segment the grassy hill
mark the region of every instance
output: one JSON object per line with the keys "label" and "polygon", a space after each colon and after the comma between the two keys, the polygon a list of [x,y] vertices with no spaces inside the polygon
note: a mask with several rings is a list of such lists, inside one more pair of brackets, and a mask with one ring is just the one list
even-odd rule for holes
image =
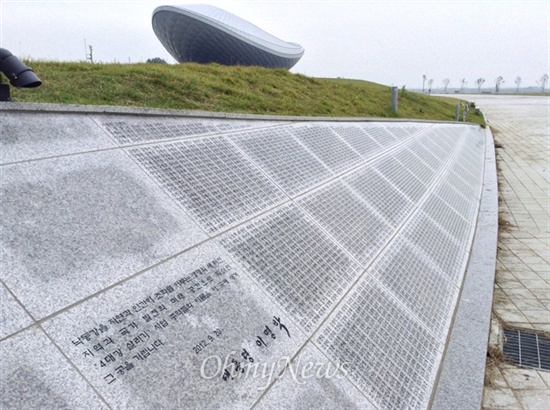
{"label": "grassy hill", "polygon": [[[33,102],[144,107],[260,114],[322,116],[403,118],[439,120],[454,120],[454,106],[459,100],[446,100],[403,90],[399,90],[398,115],[390,111],[391,87],[360,80],[314,78],[292,73],[285,70],[254,67],[189,64],[101,64],[31,61],[26,61],[43,81],[42,87],[34,89],[12,89],[12,100],[20,102]],[[483,123],[482,116],[471,113],[468,118],[469,122]]]}

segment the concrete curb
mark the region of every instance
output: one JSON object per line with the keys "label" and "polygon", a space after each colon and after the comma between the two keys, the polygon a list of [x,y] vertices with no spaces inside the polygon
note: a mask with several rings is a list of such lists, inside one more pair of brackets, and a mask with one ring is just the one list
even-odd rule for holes
{"label": "concrete curb", "polygon": [[324,121],[339,122],[389,122],[394,123],[407,122],[453,124],[462,124],[479,125],[467,122],[442,121],[399,118],[345,117],[289,116],[248,114],[217,112],[195,111],[168,109],[108,106],[80,105],[40,103],[0,102],[0,111],[39,113],[50,113],[65,114],[69,113],[88,114],[109,114],[139,116],[164,116],[190,118],[225,119],[246,120],[279,121],[305,121],[320,122]]}
{"label": "concrete curb", "polygon": [[432,409],[480,409],[482,404],[484,380],[487,351],[487,343],[490,331],[498,236],[498,190],[494,141],[489,127],[487,127],[484,177],[480,207],[475,234],[470,257],[460,298],[440,372]]}

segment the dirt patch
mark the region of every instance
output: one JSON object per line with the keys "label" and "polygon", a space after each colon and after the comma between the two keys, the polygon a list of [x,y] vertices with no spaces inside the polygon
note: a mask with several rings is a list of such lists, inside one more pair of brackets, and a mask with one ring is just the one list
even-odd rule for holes
{"label": "dirt patch", "polygon": [[498,218],[499,226],[499,231],[502,232],[508,232],[515,228],[515,225],[505,219],[505,217],[501,215],[499,215],[499,220]]}

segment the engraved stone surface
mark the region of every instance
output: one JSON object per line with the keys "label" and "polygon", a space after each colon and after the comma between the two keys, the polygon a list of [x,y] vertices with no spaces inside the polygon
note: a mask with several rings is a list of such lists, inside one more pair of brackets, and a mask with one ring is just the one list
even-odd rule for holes
{"label": "engraved stone surface", "polygon": [[398,140],[401,141],[401,140],[408,139],[409,135],[410,135],[405,128],[399,125],[395,125],[389,124],[384,128],[388,131]]}
{"label": "engraved stone surface", "polygon": [[344,181],[359,194],[362,199],[386,219],[391,225],[395,227],[400,225],[413,208],[413,203],[386,178],[378,171],[370,165],[359,168],[345,177]]}
{"label": "engraved stone surface", "polygon": [[378,279],[399,300],[413,313],[420,319],[427,329],[444,343],[459,289],[438,269],[434,267],[424,255],[409,244],[403,238],[398,238],[383,255],[372,269],[372,276]]}
{"label": "engraved stone surface", "polygon": [[363,409],[368,410],[377,408],[346,378],[348,371],[343,363],[329,361],[314,345],[308,344],[288,365],[284,372],[279,374],[277,380],[266,395],[261,398],[255,408],[268,410],[277,408],[282,409],[298,408],[305,409],[324,409],[328,410],[339,409],[353,410]]}
{"label": "engraved stone surface", "polygon": [[424,146],[429,149],[439,158],[443,160],[448,159],[453,153],[456,147],[457,139],[446,134],[444,129],[440,127],[435,127],[428,130],[423,135]]}
{"label": "engraved stone surface", "polygon": [[114,142],[87,116],[68,114],[61,115],[42,113],[38,114],[20,113],[5,113],[0,110],[0,164],[69,154],[86,151],[92,151],[114,147]]}
{"label": "engraved stone surface", "polygon": [[293,196],[316,184],[320,183],[331,176],[330,170],[291,136],[289,129],[283,128],[277,128],[239,134],[235,135],[235,141],[240,148],[253,159],[255,163],[269,175],[288,195]]}
{"label": "engraved stone surface", "polygon": [[362,129],[381,146],[386,149],[397,143],[398,139],[390,132],[386,128],[386,127],[375,124],[366,124],[362,125]]}
{"label": "engraved stone surface", "polygon": [[195,248],[184,255],[161,264],[147,272],[45,322],[44,329],[112,408],[130,409],[218,408],[251,406],[261,395],[267,384],[267,378],[261,378],[262,371],[273,368],[274,376],[282,370],[283,362],[278,363],[279,358],[293,356],[306,338],[281,310],[269,300],[225,254],[221,248],[211,243]]}
{"label": "engraved stone surface", "polygon": [[175,204],[150,181],[143,178],[139,169],[123,152],[110,151],[4,166],[2,170],[0,199],[3,211],[0,215],[0,222],[3,228],[0,250],[3,262],[0,277],[35,318],[41,318],[127,277],[136,272],[175,254],[206,238],[205,234],[196,227]]}
{"label": "engraved stone surface", "polygon": [[474,219],[473,217],[477,211],[477,206],[478,204],[475,198],[465,196],[446,180],[445,178],[434,191],[437,196],[450,206],[465,219],[469,221]]}
{"label": "engraved stone surface", "polygon": [[425,163],[433,170],[438,171],[443,164],[443,160],[448,158],[448,156],[438,156],[436,153],[432,152],[431,142],[425,138],[421,138],[423,139],[418,139],[411,143],[408,147],[411,152],[421,161]]}
{"label": "engraved stone surface", "polygon": [[221,242],[232,256],[243,264],[253,278],[257,280],[276,302],[282,306],[303,328],[306,332],[310,332],[317,325],[357,276],[360,270],[359,265],[355,262],[322,231],[295,205],[288,205],[224,236]]}
{"label": "engraved stone surface", "polygon": [[41,330],[34,327],[0,343],[0,361],[2,369],[0,373],[0,409],[60,409],[67,410],[80,408],[93,409],[108,409],[107,405],[102,400],[63,356]]}
{"label": "engraved stone surface", "polygon": [[[414,203],[417,203],[427,191],[433,172],[424,164],[417,164],[418,161],[406,147],[401,149],[393,155],[393,158],[389,158],[379,161],[375,164],[375,168]],[[419,170],[424,171],[428,171],[426,178],[421,178],[425,175],[419,175]],[[414,163],[414,170],[406,165]]]}
{"label": "engraved stone surface", "polygon": [[331,129],[326,127],[313,126],[303,127],[293,127],[293,133],[297,138],[301,142],[318,158],[330,169],[335,173],[340,173],[360,163],[362,158],[348,145],[339,138]]}
{"label": "engraved stone surface", "polygon": [[[420,211],[416,214],[414,218],[403,231],[403,237],[407,239],[411,244],[422,251],[453,283],[459,285],[462,278],[462,271],[463,265],[467,256],[463,251],[460,245],[454,239],[454,238],[424,213]],[[440,252],[443,247],[446,252]]]}
{"label": "engraved stone surface", "polygon": [[[158,141],[173,139],[178,139],[211,134],[217,134],[233,130],[252,128],[259,122],[250,121],[228,120],[219,120],[200,118],[175,118],[167,116],[149,119],[145,121],[141,118],[137,117],[128,117],[122,118],[115,116],[96,116],[95,119],[120,145],[129,145],[138,143]],[[274,123],[262,121],[261,126],[268,126]]]}
{"label": "engraved stone surface", "polygon": [[335,132],[357,152],[361,155],[363,159],[372,157],[379,153],[383,150],[382,146],[379,144],[357,125],[353,126],[345,126],[341,125],[339,126],[332,126],[333,131]]}
{"label": "engraved stone surface", "polygon": [[309,194],[299,200],[298,204],[302,207],[322,226],[350,253],[365,267],[387,242],[393,230],[373,209],[349,188],[339,180],[319,190]]}
{"label": "engraved stone surface", "polygon": [[434,195],[430,195],[424,204],[422,204],[421,209],[440,226],[444,228],[456,241],[463,249],[469,242],[469,237],[473,230],[472,225],[453,209],[443,201]]}
{"label": "engraved stone surface", "polygon": [[[479,176],[474,173],[466,166],[465,166],[463,162],[457,162],[452,165],[452,170],[464,180],[469,188],[472,192],[472,194],[477,196],[479,189],[478,190],[479,184]],[[463,155],[461,159],[463,159]]]}
{"label": "engraved stone surface", "polygon": [[438,388],[437,371],[441,368],[456,306],[470,254],[484,179],[485,133],[479,127],[465,124],[274,118],[179,113],[175,116],[166,111],[72,107],[69,113],[35,113],[23,106],[0,105],[2,157],[7,163],[0,165],[0,301],[0,407],[70,409],[298,408],[425,409]]}
{"label": "engraved stone surface", "polygon": [[381,408],[425,408],[429,399],[429,391],[434,379],[443,346],[428,330],[413,318],[399,301],[392,297],[367,274],[343,303],[340,308],[322,328],[315,342],[332,361],[348,363],[348,374],[372,403]]}
{"label": "engraved stone surface", "polygon": [[[432,168],[422,159],[418,156],[417,156],[408,146],[394,154],[394,158],[406,169],[410,172],[423,184],[427,187],[432,183],[437,174],[437,170]],[[414,198],[413,200],[418,200],[418,198]],[[409,197],[413,196],[409,193]]]}
{"label": "engraved stone surface", "polygon": [[423,123],[418,122],[412,123],[405,122],[407,123],[402,123],[402,127],[407,131],[409,135],[414,135],[420,132],[424,132],[426,130],[431,127],[433,127],[433,124],[427,122]]}
{"label": "engraved stone surface", "polygon": [[454,189],[455,189],[459,192],[464,196],[468,198],[473,198],[477,201],[479,198],[479,192],[474,185],[473,185],[466,179],[470,176],[460,169],[458,164],[454,163],[450,168],[450,172],[447,178],[448,183],[452,185]]}
{"label": "engraved stone surface", "polygon": [[220,138],[209,138],[131,149],[129,153],[179,202],[186,207],[204,229],[211,233],[243,221],[274,206],[287,198],[264,174],[255,167],[229,142]]}

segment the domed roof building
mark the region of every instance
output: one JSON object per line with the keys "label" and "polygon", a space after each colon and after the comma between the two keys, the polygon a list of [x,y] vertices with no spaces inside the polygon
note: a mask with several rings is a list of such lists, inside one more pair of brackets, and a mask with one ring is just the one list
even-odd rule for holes
{"label": "domed roof building", "polygon": [[186,62],[209,63],[213,62],[225,65],[236,65],[259,66],[290,69],[300,60],[304,53],[304,48],[298,44],[284,41],[266,32],[253,24],[219,8],[209,5],[197,4],[197,5],[163,6],[156,8],[153,13],[152,22],[154,32],[168,52],[180,63]]}

